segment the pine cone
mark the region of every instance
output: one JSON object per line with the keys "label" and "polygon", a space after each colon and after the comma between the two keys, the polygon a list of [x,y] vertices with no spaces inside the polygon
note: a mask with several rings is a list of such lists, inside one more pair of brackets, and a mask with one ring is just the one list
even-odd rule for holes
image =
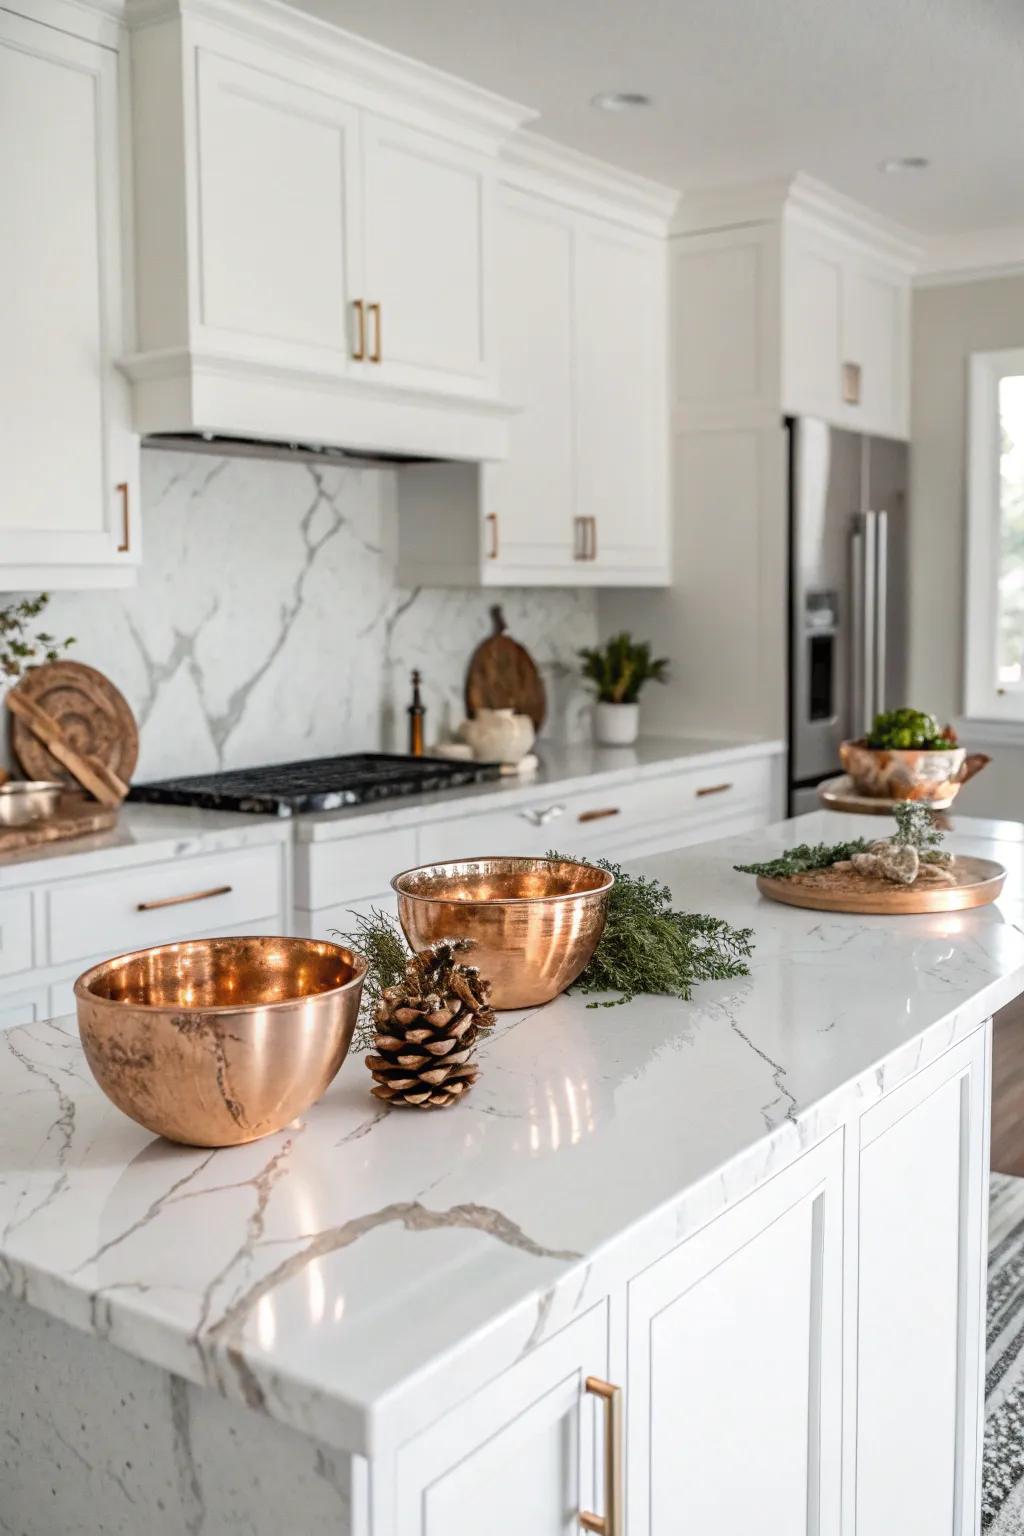
{"label": "pine cone", "polygon": [[441,942],[410,957],[403,982],[384,990],[375,1010],[375,1053],[365,1059],[375,1081],[372,1094],[388,1102],[422,1108],[444,1108],[462,1096],[477,1078],[479,1068],[472,1060],[481,1031],[492,1027],[496,1017],[489,1006],[490,982],[480,977],[476,968],[462,964],[456,957],[472,946],[467,940]]}

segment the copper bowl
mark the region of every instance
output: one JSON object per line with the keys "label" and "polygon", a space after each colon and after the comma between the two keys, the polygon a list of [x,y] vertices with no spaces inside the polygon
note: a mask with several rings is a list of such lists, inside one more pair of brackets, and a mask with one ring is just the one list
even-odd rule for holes
{"label": "copper bowl", "polygon": [[863,796],[891,800],[911,800],[945,807],[953,801],[966,777],[967,755],[964,749],[954,744],[941,749],[894,749],[870,748],[864,740],[842,742],[839,749],[841,765],[852,780],[856,793]]}
{"label": "copper bowl", "polygon": [[258,1139],[281,1129],[319,1099],[338,1071],[351,1043],[367,964],[360,955],[331,943],[291,937],[224,937],[157,946],[108,960],[86,971],[75,983],[79,1030],[87,1061],[100,1087],[119,1109],[154,1133],[188,1145],[224,1147]]}
{"label": "copper bowl", "polygon": [[475,949],[466,957],[492,982],[492,1005],[499,1010],[545,1004],[573,983],[590,961],[604,928],[613,876],[591,865],[553,859],[521,857],[487,857],[418,867],[397,875],[391,883],[397,894],[399,918],[409,942],[415,950],[445,938],[471,939]]}

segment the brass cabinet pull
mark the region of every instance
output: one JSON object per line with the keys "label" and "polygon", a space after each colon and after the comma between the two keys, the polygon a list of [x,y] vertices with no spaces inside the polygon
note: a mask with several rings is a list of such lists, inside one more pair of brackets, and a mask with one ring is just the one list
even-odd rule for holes
{"label": "brass cabinet pull", "polygon": [[498,515],[492,512],[485,515],[485,521],[488,526],[490,535],[487,558],[493,560],[498,558],[499,548]]}
{"label": "brass cabinet pull", "polygon": [[232,893],[233,887],[229,884],[224,885],[185,894],[152,900],[138,903],[136,910],[140,912],[149,911],[208,899]]}
{"label": "brass cabinet pull", "polygon": [[368,360],[372,363],[380,364],[382,360],[381,321],[381,305],[378,301],[367,305],[367,313],[374,318],[374,343],[372,352],[370,352]]}
{"label": "brass cabinet pull", "polygon": [[353,308],[355,312],[357,323],[357,340],[352,355],[354,360],[365,360],[366,354],[366,338],[365,307],[363,299],[353,300]]}
{"label": "brass cabinet pull", "polygon": [[579,1518],[582,1529],[600,1536],[624,1536],[623,1465],[623,1432],[622,1389],[598,1378],[588,1377],[585,1382],[585,1390],[603,1401],[605,1413],[604,1457],[604,1514],[600,1516],[582,1511]]}
{"label": "brass cabinet pull", "polygon": [[621,813],[620,808],[616,807],[610,807],[606,808],[594,809],[579,813],[577,819],[579,823],[585,823],[616,816]]}
{"label": "brass cabinet pull", "polygon": [[695,792],[696,797],[704,797],[726,792],[730,790],[734,787],[731,781],[722,783],[698,788]]}
{"label": "brass cabinet pull", "polygon": [[122,538],[117,548],[117,553],[127,553],[130,549],[130,490],[128,482],[120,482],[116,488],[121,500],[122,522]]}
{"label": "brass cabinet pull", "polygon": [[588,558],[592,561],[596,561],[598,554],[597,523],[596,516],[591,516],[587,519],[590,526],[590,550]]}
{"label": "brass cabinet pull", "polygon": [[858,363],[847,361],[842,364],[842,394],[843,402],[852,405],[859,405],[861,401],[861,367]]}
{"label": "brass cabinet pull", "polygon": [[587,559],[587,534],[586,530],[587,520],[584,516],[575,516],[574,521],[574,546],[573,559],[580,561]]}

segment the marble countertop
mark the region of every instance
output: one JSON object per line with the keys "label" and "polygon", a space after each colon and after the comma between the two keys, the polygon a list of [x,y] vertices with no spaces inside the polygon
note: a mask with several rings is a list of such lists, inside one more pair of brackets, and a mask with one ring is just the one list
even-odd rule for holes
{"label": "marble countertop", "polygon": [[290,840],[289,824],[274,817],[242,816],[237,814],[168,806],[154,806],[129,802],[121,806],[116,826],[108,831],[63,842],[59,841],[0,855],[0,888],[87,874],[139,864]]}
{"label": "marble countertop", "polygon": [[475,811],[494,810],[533,802],[547,794],[568,794],[593,788],[598,780],[603,787],[656,777],[672,769],[718,765],[783,754],[786,746],[781,740],[759,739],[740,741],[712,738],[641,737],[632,747],[601,747],[592,742],[568,744],[540,740],[536,749],[541,764],[536,772],[525,777],[507,776],[477,785],[294,818],[295,834],[298,841],[317,841],[454,817]]}
{"label": "marble countertop", "polygon": [[457,1108],[430,1116],[388,1110],[371,1099],[363,1063],[350,1058],[320,1103],[285,1132],[247,1147],[215,1152],[178,1148],[150,1137],[107,1103],[89,1077],[71,1018],[19,1027],[0,1035],[0,1288],[133,1353],[347,1450],[379,1452],[438,1416],[454,1391],[462,1395],[601,1296],[617,1251],[640,1263],[655,1222],[666,1248],[833,1128],[853,1103],[868,1104],[961,1038],[1024,988],[1024,828],[959,819],[949,846],[1000,858],[1011,871],[1006,894],[996,906],[960,914],[892,919],[817,914],[767,903],[733,867],[800,841],[886,831],[886,821],[820,814],[643,862],[643,869],[668,881],[678,904],[755,928],[756,946],[750,977],[702,986],[692,1002],[645,996],[622,1008],[589,1009],[579,995],[503,1017],[482,1055],[481,1081]]}

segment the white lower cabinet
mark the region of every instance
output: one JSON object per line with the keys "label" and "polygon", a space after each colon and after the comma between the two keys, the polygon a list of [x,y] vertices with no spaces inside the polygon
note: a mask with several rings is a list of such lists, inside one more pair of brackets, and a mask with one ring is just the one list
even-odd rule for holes
{"label": "white lower cabinet", "polygon": [[[597,1261],[610,1279],[606,1297],[372,1468],[372,1536],[566,1536],[581,1529],[627,1536],[970,1536],[977,1528],[984,1335],[989,1031],[986,1026],[847,1122],[695,1232],[630,1273],[651,1235],[628,1234]],[[613,1415],[599,1392],[609,1373],[617,1396]]]}
{"label": "white lower cabinet", "polygon": [[774,1536],[831,1536],[839,1531],[841,1489],[842,1199],[843,1177],[842,1132],[838,1133],[657,1262],[629,1283],[627,1409],[628,1477],[628,1528],[631,1536],[674,1536],[675,1532],[770,1533]]}
{"label": "white lower cabinet", "polygon": [[382,1529],[410,1536],[568,1536],[579,1531],[581,1512],[599,1513],[595,1457],[595,1426],[601,1400],[587,1391],[587,1378],[604,1378],[607,1370],[608,1330],[606,1306],[600,1304],[525,1356],[503,1375],[405,1445],[398,1454],[393,1479],[384,1478],[383,1501],[393,1492],[394,1528],[386,1523],[392,1510],[383,1513]]}

